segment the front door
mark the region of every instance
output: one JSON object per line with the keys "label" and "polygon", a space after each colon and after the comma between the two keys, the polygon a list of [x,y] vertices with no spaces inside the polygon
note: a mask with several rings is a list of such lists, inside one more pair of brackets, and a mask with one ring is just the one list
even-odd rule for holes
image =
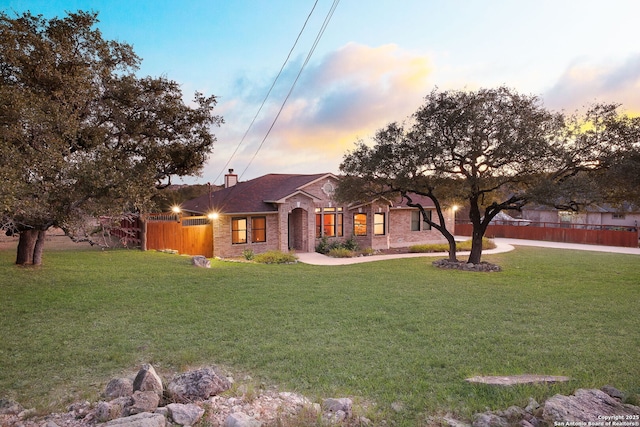
{"label": "front door", "polygon": [[308,215],[307,211],[301,208],[294,208],[288,217],[288,241],[289,249],[301,252],[308,252],[308,240],[307,236],[308,232]]}

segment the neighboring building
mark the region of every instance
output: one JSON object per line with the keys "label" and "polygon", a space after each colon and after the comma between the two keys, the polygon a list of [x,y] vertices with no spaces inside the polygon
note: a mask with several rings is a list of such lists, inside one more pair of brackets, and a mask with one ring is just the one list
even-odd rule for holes
{"label": "neighboring building", "polygon": [[614,207],[609,205],[593,206],[588,206],[585,210],[577,212],[560,210],[547,206],[525,206],[522,210],[522,218],[536,223],[556,223],[562,226],[581,228],[597,227],[600,228],[637,228],[640,223],[640,207],[625,203],[618,207]]}
{"label": "neighboring building", "polygon": [[[181,211],[193,215],[206,215],[212,218],[213,236],[213,255],[217,257],[237,257],[250,248],[255,254],[271,250],[312,252],[322,237],[332,240],[346,240],[353,236],[361,248],[384,249],[409,246],[415,244],[445,241],[442,235],[422,221],[418,209],[407,207],[404,200],[389,200],[381,198],[368,203],[351,206],[339,204],[333,199],[334,191],[338,184],[338,177],[330,173],[309,175],[287,174],[270,174],[244,182],[238,182],[238,178],[231,169],[225,177],[225,189],[184,202]],[[414,201],[420,202],[429,212],[435,214],[435,207],[430,198],[415,196]],[[446,214],[447,228],[453,231],[454,223],[453,212],[449,210]]]}

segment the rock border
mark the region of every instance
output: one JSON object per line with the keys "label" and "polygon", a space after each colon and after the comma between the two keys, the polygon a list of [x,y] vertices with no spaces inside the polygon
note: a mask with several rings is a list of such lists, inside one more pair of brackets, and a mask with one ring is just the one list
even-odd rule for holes
{"label": "rock border", "polygon": [[463,271],[484,272],[499,272],[503,269],[498,265],[489,263],[484,261],[476,264],[472,263],[468,263],[463,261],[451,261],[448,259],[442,259],[433,261],[432,265],[439,268],[444,269],[454,269]]}

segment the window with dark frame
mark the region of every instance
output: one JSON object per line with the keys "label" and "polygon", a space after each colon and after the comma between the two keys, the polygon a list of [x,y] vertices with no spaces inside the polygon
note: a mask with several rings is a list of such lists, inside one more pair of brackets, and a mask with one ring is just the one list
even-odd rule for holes
{"label": "window with dark frame", "polygon": [[375,213],[374,216],[374,235],[378,236],[386,234],[385,215],[386,217],[385,213]]}
{"label": "window with dark frame", "polygon": [[[420,211],[411,211],[411,231],[416,231],[431,230],[431,225],[427,221],[423,221],[423,217]],[[429,220],[433,219],[432,218],[432,210],[426,210],[425,212]]]}
{"label": "window with dark frame", "polygon": [[356,236],[367,236],[367,214],[363,213],[355,213],[353,217],[353,224],[354,228],[353,233]]}
{"label": "window with dark frame", "polygon": [[252,243],[262,243],[266,242],[267,237],[266,230],[266,216],[260,216],[258,217],[251,217],[251,234],[252,240],[251,238]]}
{"label": "window with dark frame", "polygon": [[329,237],[339,237],[343,236],[343,208],[329,207],[324,208],[316,208],[316,239],[324,236]]}
{"label": "window with dark frame", "polygon": [[236,218],[232,218],[232,226],[231,224],[232,232],[232,244],[247,244],[247,218],[242,218],[238,217]]}

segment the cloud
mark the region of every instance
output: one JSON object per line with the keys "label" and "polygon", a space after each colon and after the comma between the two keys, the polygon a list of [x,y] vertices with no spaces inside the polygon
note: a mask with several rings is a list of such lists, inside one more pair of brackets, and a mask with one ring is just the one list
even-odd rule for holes
{"label": "cloud", "polygon": [[[265,173],[282,171],[302,173],[335,172],[344,154],[360,138],[365,139],[373,135],[376,130],[393,121],[402,121],[415,111],[428,91],[432,68],[427,57],[406,51],[393,44],[372,47],[354,43],[349,44],[307,65],[276,123],[247,174],[253,177]],[[286,84],[277,86],[233,162],[237,165],[246,164],[266,135],[299,68],[299,63],[288,66],[281,78]],[[243,90],[243,99],[222,100],[220,105],[225,113],[226,129],[218,132],[220,141],[239,141],[257,110],[262,99],[252,91]],[[232,150],[227,144],[224,148],[216,147],[218,156],[229,154]],[[259,88],[263,98],[268,86]],[[244,85],[248,82],[239,79],[238,84]]]}
{"label": "cloud", "polygon": [[616,63],[591,63],[584,61],[578,61],[569,66],[555,84],[543,97],[547,106],[554,109],[564,109],[568,111],[579,109],[596,102],[618,103],[622,105],[622,110],[635,115],[640,114],[640,60],[640,54],[635,54],[624,61]]}

